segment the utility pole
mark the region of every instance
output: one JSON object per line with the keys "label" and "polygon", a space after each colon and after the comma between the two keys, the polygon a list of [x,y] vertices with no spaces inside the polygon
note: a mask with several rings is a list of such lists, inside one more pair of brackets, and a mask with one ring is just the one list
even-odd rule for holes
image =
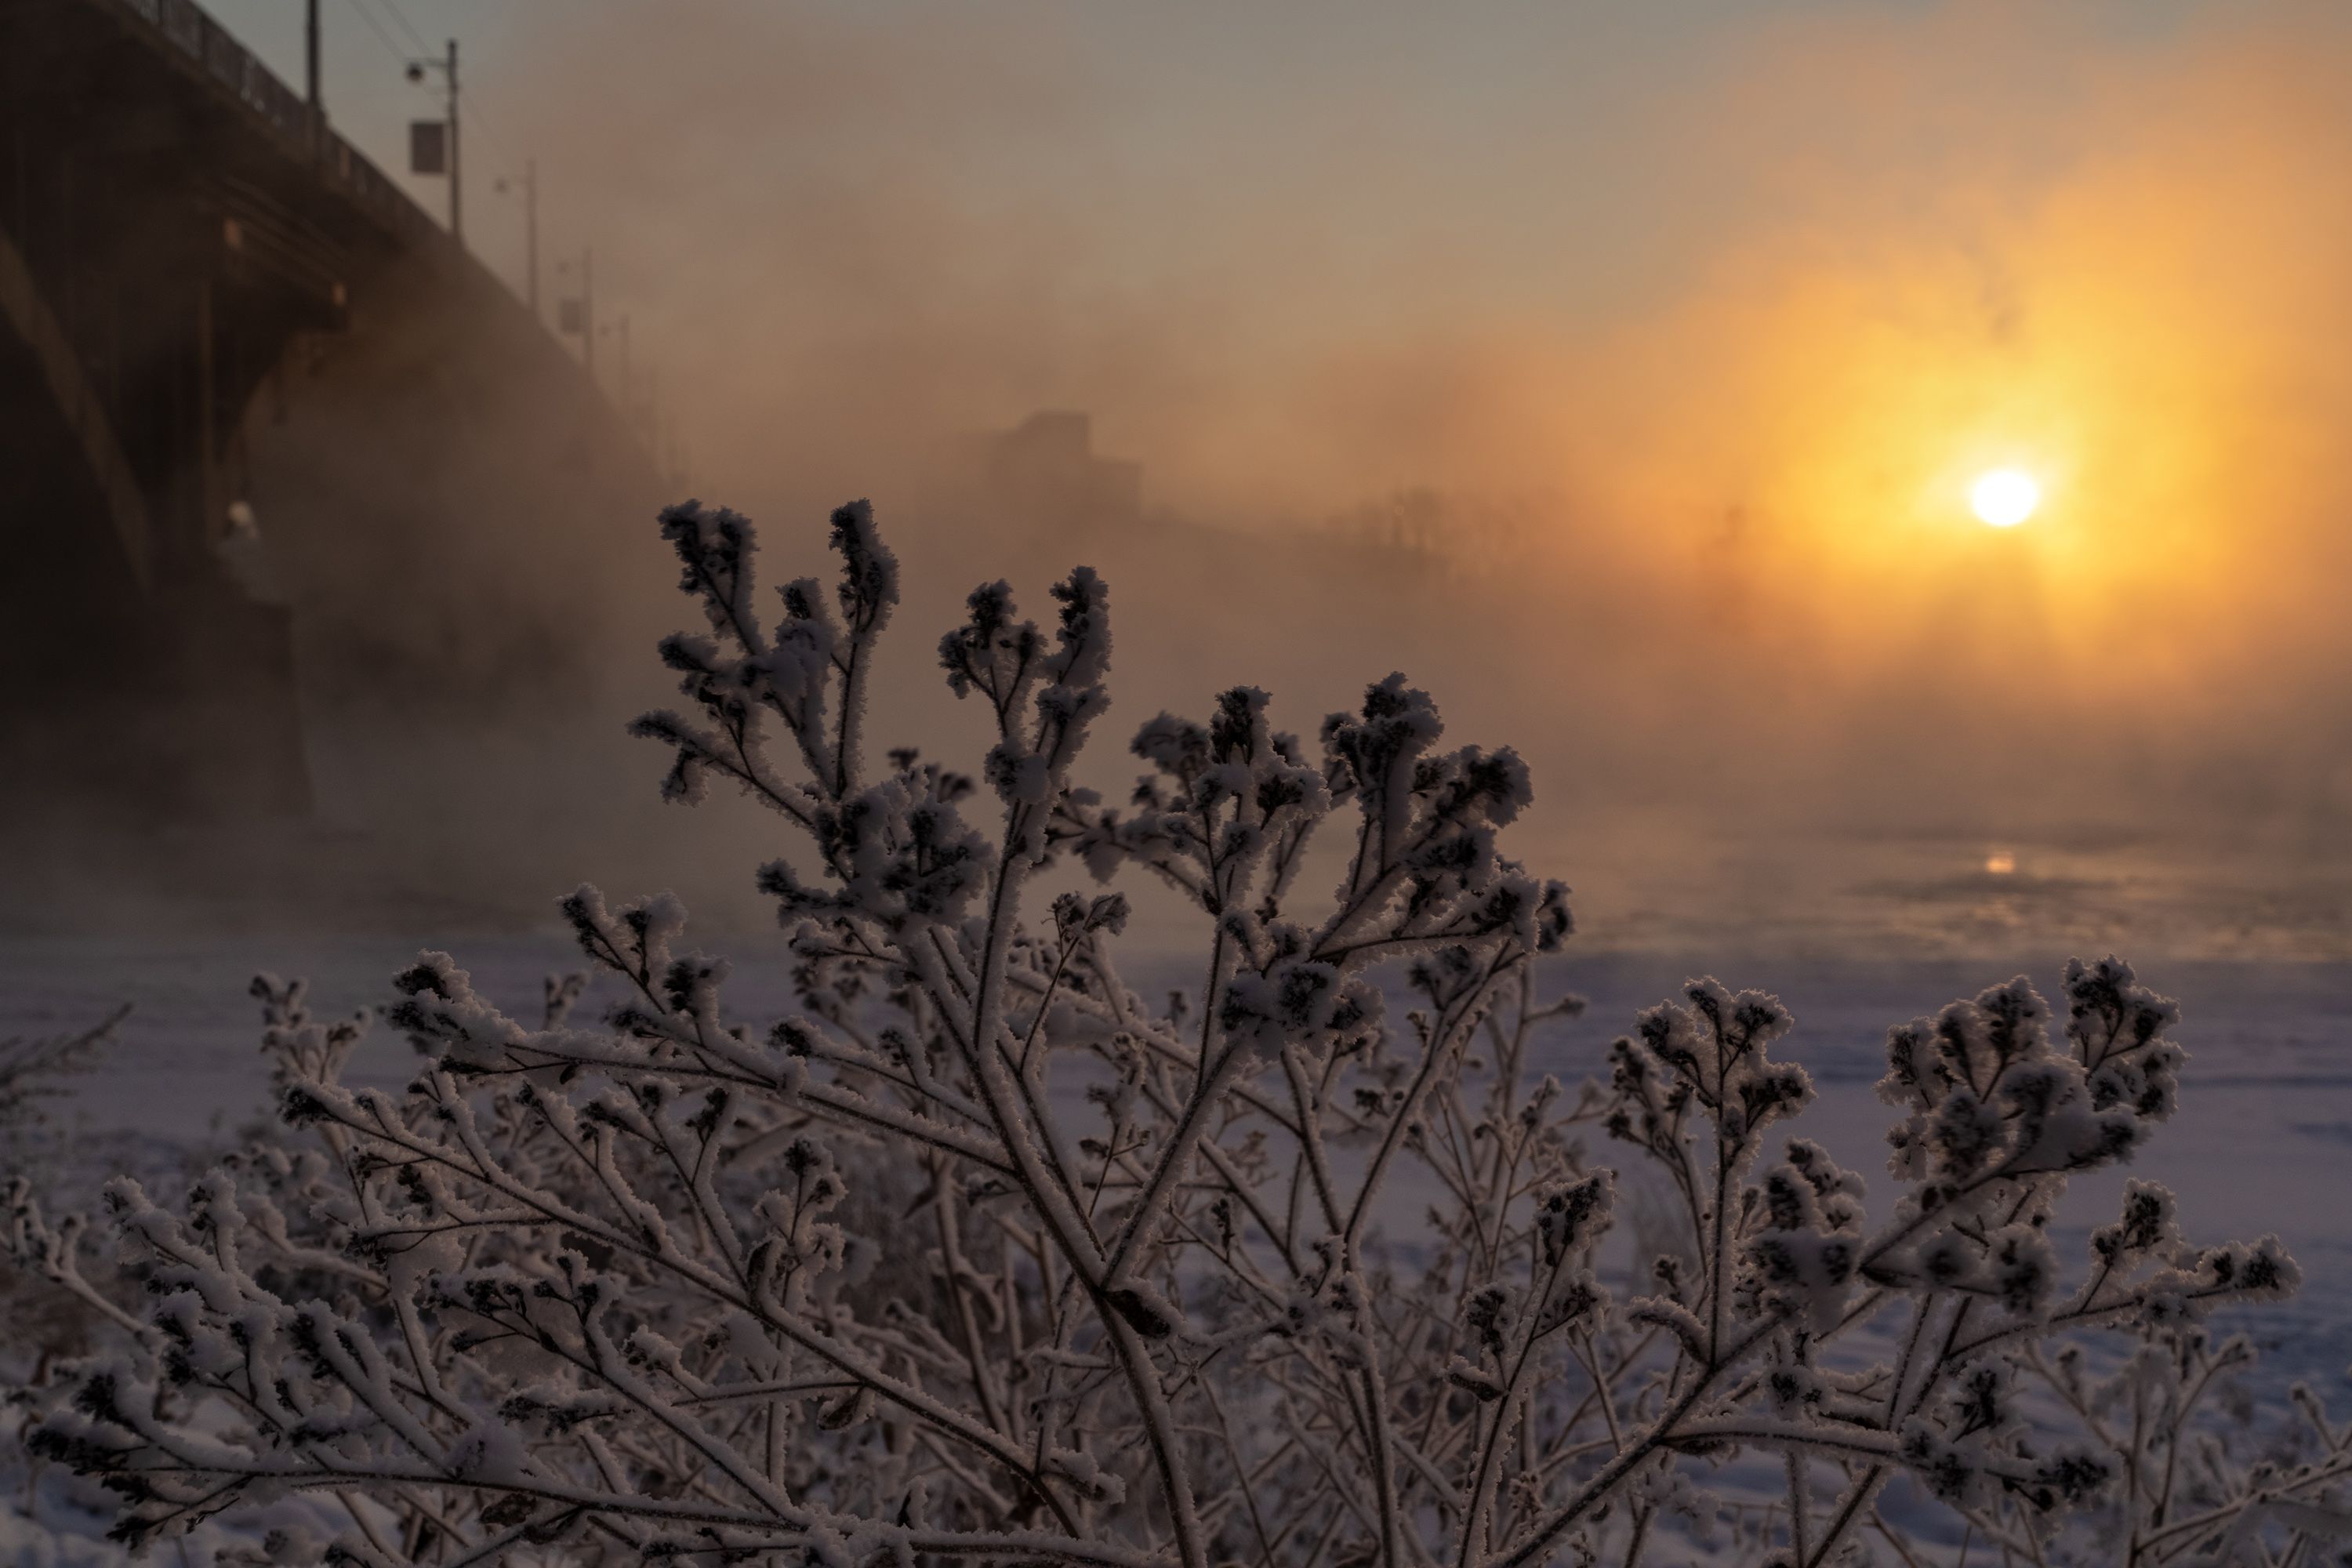
{"label": "utility pole", "polygon": [[[535,321],[540,320],[540,280],[537,212],[536,159],[527,161],[525,173],[521,177],[524,205],[526,253],[524,300]],[[511,182],[500,175],[493,181],[493,193],[503,197],[509,194]],[[559,274],[569,269],[566,264],[558,263]]]}
{"label": "utility pole", "polygon": [[459,92],[458,42],[453,37],[448,40],[446,69],[447,91],[448,160],[451,235],[462,244],[462,217],[459,147]]}
{"label": "utility pole", "polygon": [[630,320],[626,312],[623,312],[618,319],[619,368],[619,403],[625,419],[632,405]]}
{"label": "utility pole", "polygon": [[460,177],[460,94],[458,42],[453,37],[448,41],[445,58],[411,58],[405,67],[405,76],[412,82],[423,83],[430,68],[443,71],[446,91],[446,120],[437,126],[431,121],[411,121],[411,173],[422,174],[446,174],[449,182],[449,233],[462,249],[462,197]]}
{"label": "utility pole", "polygon": [[539,319],[540,300],[537,223],[536,216],[536,159],[527,162],[525,177],[527,302],[535,321]]}
{"label": "utility pole", "polygon": [[[594,381],[594,365],[597,328],[595,321],[593,266],[593,247],[583,246],[580,258],[580,280],[577,295],[567,293],[558,300],[557,334],[561,337],[577,335],[581,341],[583,364],[593,384]],[[569,259],[558,259],[555,269],[560,277],[568,277],[572,264]]]}
{"label": "utility pole", "polygon": [[306,0],[306,58],[308,101],[314,141],[318,140],[322,120],[320,0]]}

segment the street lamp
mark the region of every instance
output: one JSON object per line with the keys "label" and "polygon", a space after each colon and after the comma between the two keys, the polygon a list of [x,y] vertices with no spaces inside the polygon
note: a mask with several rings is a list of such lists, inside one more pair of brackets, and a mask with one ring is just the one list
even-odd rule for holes
{"label": "street lamp", "polygon": [[[535,319],[539,315],[540,302],[538,248],[536,213],[537,188],[535,159],[527,162],[521,184],[523,193],[526,237],[526,301]],[[509,179],[501,176],[494,184],[495,193],[503,195],[509,194],[510,186]]]}
{"label": "street lamp", "polygon": [[[593,381],[596,335],[593,271],[593,248],[583,247],[580,260],[580,284],[577,295],[567,295],[558,300],[558,331],[560,334],[579,336],[582,341],[584,368]],[[555,266],[559,276],[568,277],[572,268],[570,260],[559,260]]]}
{"label": "street lamp", "polygon": [[446,118],[443,121],[419,121],[411,123],[411,172],[419,174],[446,174],[449,181],[449,219],[452,237],[462,242],[462,216],[459,144],[459,68],[457,41],[449,39],[446,58],[423,58],[408,60],[404,72],[407,81],[422,84],[430,69],[443,72],[446,89]]}

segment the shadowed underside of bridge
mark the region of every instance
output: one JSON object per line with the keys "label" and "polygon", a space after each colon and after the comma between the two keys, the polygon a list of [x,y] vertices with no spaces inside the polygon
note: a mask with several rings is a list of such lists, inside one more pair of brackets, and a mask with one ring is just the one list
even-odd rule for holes
{"label": "shadowed underside of bridge", "polygon": [[[572,556],[584,559],[641,521],[657,489],[651,467],[567,354],[428,218],[187,0],[0,0],[0,805],[17,817],[179,818],[299,814],[311,799],[301,712],[349,702],[455,700],[486,676],[559,664],[562,618],[593,609],[602,576],[543,561],[547,517],[577,515]],[[259,544],[230,522],[247,511],[259,517]],[[267,583],[251,566],[266,546]]]}

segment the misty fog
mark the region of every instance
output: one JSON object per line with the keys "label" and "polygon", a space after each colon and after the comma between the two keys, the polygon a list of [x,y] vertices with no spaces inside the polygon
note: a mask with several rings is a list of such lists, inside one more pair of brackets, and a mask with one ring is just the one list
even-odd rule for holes
{"label": "misty fog", "polygon": [[[745,875],[763,827],[748,806],[686,821],[651,799],[659,761],[618,736],[624,719],[667,698],[649,642],[687,616],[650,520],[667,490],[736,506],[759,521],[769,582],[822,571],[825,510],[870,495],[908,568],[877,736],[950,708],[929,650],[974,582],[1007,574],[1034,615],[1055,575],[1083,560],[1112,582],[1119,702],[1087,765],[1108,793],[1130,774],[1118,742],[1154,711],[1202,712],[1223,684],[1263,684],[1301,733],[1393,668],[1435,692],[1456,738],[1517,745],[1536,765],[1541,855],[1575,881],[1595,941],[1754,927],[1783,904],[1825,929],[1927,909],[1907,942],[2002,944],[2057,919],[2197,948],[2330,952],[2352,779],[2343,707],[2347,362],[2352,188],[2305,173],[2352,150],[2340,93],[2352,26],[2321,5],[1562,9],[1463,31],[1415,8],[916,10],[604,4],[485,15],[496,40],[470,80],[495,113],[500,168],[532,148],[545,185],[543,275],[593,240],[600,309],[626,314],[684,460],[657,484],[551,489],[432,476],[452,541],[497,538],[535,610],[481,637],[409,618],[431,595],[388,591],[383,552],[309,535],[297,637],[478,647],[450,691],[404,706],[314,660],[306,698],[321,826],[488,919],[520,919],[580,877],[695,884],[698,908],[761,919]],[[991,443],[1041,409],[1089,414],[1094,457],[1141,465],[1133,515],[1044,506],[989,476]],[[2025,461],[2051,480],[2045,516],[2010,534],[1967,517],[1965,477],[1994,461]],[[487,208],[474,243],[509,278],[520,264],[510,208]],[[256,450],[342,452],[310,409]],[[488,438],[530,446],[530,411],[506,409]]]}
{"label": "misty fog", "polygon": [[197,1561],[536,1562],[675,1559],[1297,1565],[1858,1563],[1884,1542],[1906,1563],[2174,1562],[2251,1545],[2282,1565],[2345,1531],[2352,1245],[2336,1192],[2352,1137],[2352,7],[2329,0],[1572,0],[1445,8],[1394,0],[1103,5],[1072,0],[0,0],[0,1560],[99,1563],[156,1530]]}

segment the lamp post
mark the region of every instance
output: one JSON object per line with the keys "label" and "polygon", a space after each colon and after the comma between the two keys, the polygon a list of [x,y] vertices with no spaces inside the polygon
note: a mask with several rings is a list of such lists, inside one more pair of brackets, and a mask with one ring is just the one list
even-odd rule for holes
{"label": "lamp post", "polygon": [[[449,219],[451,235],[462,244],[462,207],[460,177],[459,89],[459,63],[457,40],[448,39],[446,59],[422,58],[409,60],[405,73],[410,82],[423,82],[429,68],[443,71],[446,90],[446,170],[449,182]],[[416,173],[441,172],[436,170],[417,168]]]}
{"label": "lamp post", "polygon": [[320,0],[306,0],[305,33],[307,102],[314,154],[322,149],[323,110],[321,89]]}
{"label": "lamp post", "polygon": [[[593,278],[593,249],[583,247],[581,258],[581,289],[579,294],[566,296],[559,300],[558,330],[560,333],[578,336],[582,341],[584,368],[593,383],[594,375],[594,349],[596,334]],[[559,276],[568,275],[572,266],[570,260],[559,260],[556,268]]]}
{"label": "lamp post", "polygon": [[[529,160],[520,181],[524,200],[526,254],[525,263],[526,281],[525,296],[527,304],[536,320],[539,316],[540,300],[536,200],[537,196],[535,160]],[[510,182],[502,178],[496,182],[495,189],[500,195],[508,193]]]}

